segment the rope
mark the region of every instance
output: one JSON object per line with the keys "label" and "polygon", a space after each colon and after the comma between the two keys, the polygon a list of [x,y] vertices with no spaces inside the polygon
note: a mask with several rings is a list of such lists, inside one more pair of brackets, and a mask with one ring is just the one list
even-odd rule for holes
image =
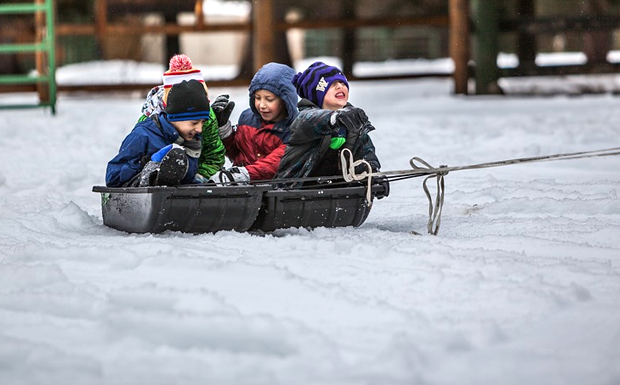
{"label": "rope", "polygon": [[[415,168],[412,170],[400,170],[374,173],[373,175],[397,175],[413,177],[434,174],[439,172],[444,173],[455,171],[488,168],[498,167],[507,165],[528,163],[537,162],[562,160],[579,159],[593,157],[613,156],[620,155],[620,147],[608,149],[570,153],[546,155],[547,156],[528,157],[504,160],[463,166],[456,166],[450,167],[442,166],[439,168],[428,167],[430,168]],[[420,158],[415,157],[410,160],[410,165],[413,160],[421,161]]]}
{"label": "rope", "polygon": [[[428,200],[429,204],[429,219],[427,225],[428,234],[437,235],[438,233],[441,221],[441,216],[444,200],[445,189],[444,176],[448,174],[447,170],[442,172],[437,172],[424,179],[423,184],[423,189]],[[415,170],[426,170],[435,169],[430,164],[418,157],[415,157],[410,160],[411,167]],[[428,180],[436,177],[436,184],[437,192],[434,206],[427,184]],[[426,167],[421,167],[415,163],[417,161]],[[439,169],[445,169],[448,167],[442,165]]]}
{"label": "rope", "polygon": [[[428,232],[433,235],[437,235],[439,230],[444,199],[445,188],[444,177],[448,172],[455,171],[496,167],[515,164],[561,160],[578,159],[592,157],[613,156],[620,155],[620,148],[611,148],[609,149],[549,155],[543,156],[519,158],[464,166],[448,167],[443,165],[438,168],[433,167],[425,161],[417,157],[410,158],[410,164],[413,170],[392,171],[383,173],[376,173],[373,175],[402,175],[411,176],[430,175],[423,182],[423,188],[429,203],[429,218],[427,226]],[[427,181],[433,178],[437,178],[437,192],[434,205],[427,185]],[[416,162],[421,163],[424,167],[417,165]]]}
{"label": "rope", "polygon": [[[371,165],[365,160],[360,159],[354,162],[352,152],[346,148],[341,151],[340,156],[343,175],[345,182],[359,181],[367,178],[366,193],[366,202],[370,208],[372,204],[372,186],[371,188],[373,174]],[[357,175],[354,168],[359,165],[364,165],[367,170],[362,172]]]}

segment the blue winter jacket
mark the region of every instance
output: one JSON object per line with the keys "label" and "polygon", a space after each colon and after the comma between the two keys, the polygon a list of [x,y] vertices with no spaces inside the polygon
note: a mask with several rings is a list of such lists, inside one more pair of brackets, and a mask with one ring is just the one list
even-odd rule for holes
{"label": "blue winter jacket", "polygon": [[[185,141],[179,135],[177,131],[167,118],[167,114],[163,113],[158,115],[154,114],[151,118],[138,122],[122,143],[117,156],[108,162],[106,173],[106,185],[109,187],[121,187],[139,173],[152,155],[164,146],[175,143],[182,145]],[[186,184],[192,183],[198,168],[198,157],[188,156],[189,164],[188,172],[181,183]],[[200,143],[200,136],[196,136],[193,141]],[[157,118],[160,124],[159,126],[153,118]]]}

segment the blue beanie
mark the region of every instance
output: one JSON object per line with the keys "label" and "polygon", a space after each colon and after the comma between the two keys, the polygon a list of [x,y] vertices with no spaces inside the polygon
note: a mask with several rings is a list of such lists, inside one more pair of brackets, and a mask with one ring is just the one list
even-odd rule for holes
{"label": "blue beanie", "polygon": [[298,73],[294,76],[292,81],[296,88],[298,95],[309,100],[322,109],[322,106],[325,94],[334,81],[341,81],[349,88],[348,82],[341,70],[336,67],[327,65],[319,60],[309,66],[303,73]]}
{"label": "blue beanie", "polygon": [[210,113],[210,107],[208,97],[205,89],[203,83],[193,79],[188,81],[185,80],[172,86],[169,92],[165,109],[169,120],[173,122],[178,121],[199,120],[203,119],[208,120]]}

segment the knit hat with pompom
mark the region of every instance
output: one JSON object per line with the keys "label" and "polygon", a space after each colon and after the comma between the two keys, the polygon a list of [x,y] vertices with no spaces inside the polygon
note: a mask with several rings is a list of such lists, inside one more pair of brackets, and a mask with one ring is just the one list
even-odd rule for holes
{"label": "knit hat with pompom", "polygon": [[172,57],[169,62],[169,69],[162,75],[164,91],[163,101],[165,105],[167,103],[168,95],[173,85],[181,83],[183,81],[195,80],[201,83],[204,87],[205,91],[208,96],[208,89],[201,72],[199,69],[193,67],[191,59],[186,54],[177,54]]}
{"label": "knit hat with pompom", "polygon": [[320,108],[322,108],[324,97],[333,82],[340,81],[349,89],[349,84],[346,77],[338,67],[328,65],[320,61],[312,63],[304,72],[297,73],[294,77],[292,81],[300,97],[305,98],[309,100]]}

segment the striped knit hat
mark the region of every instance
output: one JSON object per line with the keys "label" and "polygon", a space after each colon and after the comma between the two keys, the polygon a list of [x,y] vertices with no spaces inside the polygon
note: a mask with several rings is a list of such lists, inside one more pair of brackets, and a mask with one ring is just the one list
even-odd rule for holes
{"label": "striped knit hat", "polygon": [[297,73],[293,78],[293,83],[296,88],[298,95],[309,100],[322,109],[322,106],[325,94],[334,81],[341,81],[349,88],[348,82],[341,70],[336,67],[328,65],[322,62],[318,61],[309,66],[303,73]]}
{"label": "striped knit hat", "polygon": [[163,101],[166,105],[168,97],[168,94],[173,85],[180,83],[183,81],[195,80],[201,83],[204,87],[205,91],[208,96],[208,89],[204,80],[204,78],[200,70],[196,68],[194,68],[190,58],[183,54],[177,54],[170,59],[169,68],[162,76],[163,81],[164,93]]}

